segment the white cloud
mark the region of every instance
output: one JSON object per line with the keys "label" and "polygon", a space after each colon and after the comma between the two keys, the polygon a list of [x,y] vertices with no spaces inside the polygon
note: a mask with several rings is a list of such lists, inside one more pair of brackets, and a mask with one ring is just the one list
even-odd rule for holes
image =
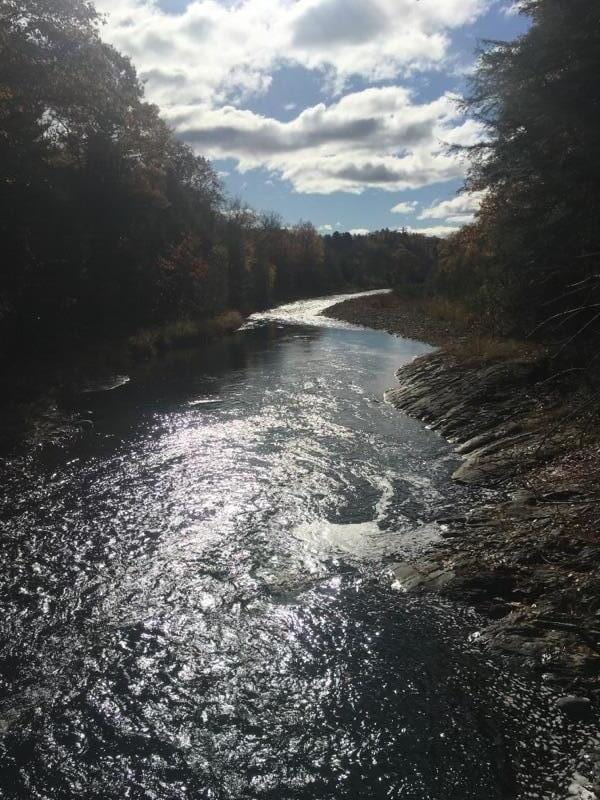
{"label": "white cloud", "polygon": [[[450,94],[423,105],[415,102],[407,90],[396,85],[350,93],[335,102],[309,107],[287,122],[265,117],[244,108],[249,98],[267,92],[276,71],[292,66],[317,71],[323,85],[341,95],[352,76],[367,82],[396,79],[423,69],[447,66],[451,31],[472,21],[496,0],[235,0],[190,0],[183,13],[165,13],[156,0],[96,0],[97,8],[108,15],[103,37],[131,57],[146,85],[148,99],[158,104],[179,135],[208,157],[235,159],[239,172],[261,167],[289,182],[295,191],[308,193],[361,192],[370,187],[398,192],[463,177],[464,167],[459,158],[446,152],[443,143],[473,144],[482,134],[476,122],[460,120]],[[284,107],[293,112],[293,102]]]}
{"label": "white cloud", "polygon": [[325,225],[321,225],[318,227],[318,231],[324,233],[329,233],[333,231],[334,229],[332,225],[328,224],[323,224]]}
{"label": "white cloud", "polygon": [[417,206],[418,205],[416,201],[412,201],[408,202],[401,202],[396,205],[391,209],[391,213],[402,214],[412,214]]}
{"label": "white cloud", "polygon": [[439,226],[409,227],[406,228],[409,232],[421,234],[429,236],[436,236],[442,238],[444,238],[453,233],[457,232],[460,228],[456,226],[437,225]]}
{"label": "white cloud", "polygon": [[357,229],[352,229],[348,232],[354,236],[364,236],[369,234],[371,230],[363,228],[359,228]]}
{"label": "white cloud", "polygon": [[338,191],[360,193],[367,188],[402,191],[462,177],[465,164],[457,155],[449,153],[445,143],[473,144],[482,134],[478,124],[461,118],[453,95],[447,94],[429,103],[415,104],[408,89],[392,86],[381,88],[371,88],[347,95],[328,106],[322,103],[306,109],[289,122],[283,122],[229,105],[218,109],[202,106],[177,106],[168,110],[167,117],[180,135],[200,152],[214,158],[231,158],[237,160],[240,172],[262,167],[289,181],[296,191],[326,194]]}
{"label": "white cloud", "polygon": [[517,16],[520,12],[519,2],[513,2],[502,7],[502,13],[506,16]]}
{"label": "white cloud", "polygon": [[274,72],[285,65],[297,65],[320,72],[339,92],[352,75],[368,80],[387,80],[422,69],[441,66],[449,51],[449,32],[473,20],[490,5],[491,0],[244,0],[228,4],[214,0],[192,0],[181,14],[163,12],[155,0],[95,0],[98,10],[109,14],[103,37],[130,56],[147,82],[150,98],[161,105],[209,102],[213,105],[266,91]]}
{"label": "white cloud", "polygon": [[470,223],[474,220],[474,216],[480,206],[485,193],[482,191],[470,193],[462,193],[451,199],[437,203],[426,209],[419,215],[418,219],[423,220],[433,219],[434,220],[444,220],[451,223],[464,224]]}

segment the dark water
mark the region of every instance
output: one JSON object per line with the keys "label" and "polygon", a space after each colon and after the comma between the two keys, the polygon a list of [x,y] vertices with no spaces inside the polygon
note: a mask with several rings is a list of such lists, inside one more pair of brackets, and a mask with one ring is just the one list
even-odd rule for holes
{"label": "dark water", "polygon": [[315,322],[314,313],[329,303],[310,302],[256,320],[250,329],[205,351],[171,355],[142,367],[117,389],[82,393],[73,409],[91,421],[83,437],[62,447],[14,457],[3,465],[0,688],[1,798],[299,798],[401,798],[425,800],[564,796],[583,732],[567,727],[552,709],[551,695],[480,651],[470,639],[481,621],[471,612],[434,599],[415,599],[395,589],[385,570],[391,561],[422,550],[439,532],[430,520],[462,492],[448,481],[455,458],[443,440],[381,402],[397,367],[428,348],[386,334]]}

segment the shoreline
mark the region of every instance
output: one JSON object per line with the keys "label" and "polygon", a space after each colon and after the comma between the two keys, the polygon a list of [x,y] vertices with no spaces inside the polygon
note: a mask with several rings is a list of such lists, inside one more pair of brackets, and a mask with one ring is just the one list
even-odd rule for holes
{"label": "shoreline", "polygon": [[470,508],[458,508],[452,516],[438,519],[444,537],[424,559],[395,565],[393,569],[399,587],[406,591],[435,591],[472,605],[490,620],[480,637],[486,645],[519,657],[565,695],[583,698],[570,704],[571,713],[586,715],[600,698],[600,543],[597,535],[600,503],[600,432],[590,426],[590,416],[574,414],[575,400],[580,401],[568,388],[549,379],[555,366],[545,349],[499,342],[486,353],[474,353],[473,336],[463,332],[453,336],[444,324],[413,310],[410,301],[397,301],[388,308],[358,297],[328,308],[324,315],[428,342],[441,348],[397,370],[399,386],[386,393],[386,400],[399,410],[421,420],[453,444],[463,460],[452,478],[491,496]]}
{"label": "shoreline", "polygon": [[[475,608],[489,622],[476,636],[481,644],[518,660],[557,692],[556,707],[569,721],[590,723],[597,719],[600,703],[600,434],[598,423],[589,427],[590,414],[574,413],[590,397],[578,398],[576,386],[555,384],[553,360],[545,349],[481,337],[478,331],[460,330],[454,335],[450,325],[428,316],[416,303],[399,300],[384,304],[356,298],[325,309],[324,316],[431,343],[439,348],[397,370],[398,386],[386,392],[386,400],[399,410],[424,422],[454,445],[463,460],[452,479],[476,488],[483,497],[471,508],[457,507],[455,514],[437,520],[443,530],[442,539],[423,557],[391,565],[395,587],[404,592],[434,592]],[[582,753],[568,789],[568,797],[600,799],[600,736],[592,736]]]}
{"label": "shoreline", "polygon": [[177,351],[205,346],[232,335],[243,326],[245,319],[238,311],[228,311],[217,317],[196,322],[180,321],[152,328],[140,329],[135,333],[112,340],[88,341],[63,353],[41,352],[21,362],[15,359],[1,364],[0,371],[11,391],[6,393],[0,403],[2,422],[0,426],[0,458],[5,456],[21,445],[36,447],[45,444],[57,444],[82,432],[88,421],[79,418],[65,407],[64,399],[94,391],[109,391],[129,382],[129,373],[139,364]]}
{"label": "shoreline", "polygon": [[[517,424],[517,419],[504,420],[501,398],[494,392],[518,385],[527,386],[542,369],[540,352],[520,351],[517,359],[513,347],[496,350],[496,359],[503,353],[502,370],[490,370],[490,364],[461,359],[452,351],[452,347],[464,346],[468,337],[449,337],[421,314],[407,312],[405,318],[411,317],[414,331],[420,326],[421,338],[446,337],[446,350],[422,356],[397,372],[402,384],[386,394],[386,399],[400,410],[418,417],[447,438],[461,442],[466,464],[473,454],[500,452],[504,457],[494,474],[476,474],[471,481],[463,471],[463,481],[477,487],[472,496],[486,495],[491,504],[471,509],[461,506],[444,519],[438,517],[437,521],[443,529],[443,541],[414,561],[390,565],[398,588],[405,591],[438,591],[457,601],[457,606],[474,605],[491,619],[490,625],[484,632],[483,641],[514,655],[525,656],[533,665],[538,654],[523,652],[524,634],[520,633],[519,648],[513,650],[505,646],[507,634],[505,628],[500,636],[491,636],[492,626],[511,624],[510,633],[516,635],[511,615],[524,605],[524,599],[508,593],[511,586],[506,581],[507,566],[480,576],[480,551],[475,540],[495,533],[494,548],[500,546],[499,514],[503,524],[512,518],[508,511],[512,508],[514,520],[529,525],[540,518],[539,509],[543,507],[552,515],[567,501],[563,498],[541,496],[534,498],[510,494],[511,480],[517,485],[524,472],[517,470],[509,478],[507,471],[515,456],[497,445],[507,439],[522,448],[529,440],[511,426],[508,438],[505,427]],[[600,796],[600,741],[591,737],[590,728],[586,726],[567,774],[573,774],[570,795],[594,800]],[[593,681],[573,677],[578,668],[569,663],[555,677],[556,686],[551,683],[545,695],[560,696],[570,720],[589,720],[593,708],[587,698],[597,698]],[[513,416],[536,412],[541,394],[516,401],[512,395],[508,399]],[[340,305],[356,307],[354,323],[365,304],[381,305],[381,297],[361,297],[346,300]],[[112,391],[127,382],[127,376],[115,376],[115,381],[101,387],[89,385],[84,391]],[[487,415],[476,415],[475,409],[482,405],[481,390],[488,394]],[[555,633],[557,619],[538,615],[537,627],[551,624]],[[472,470],[496,463],[493,459],[481,459],[468,467]],[[558,635],[572,635],[575,631],[562,623]],[[480,432],[484,423],[488,425],[483,441]],[[534,517],[526,515],[534,506],[536,510]],[[578,701],[570,697],[571,692],[581,697]],[[536,628],[530,619],[526,624]]]}
{"label": "shoreline", "polygon": [[[205,347],[228,338],[241,330],[255,311],[241,312],[234,309],[225,311],[216,317],[198,320],[184,319],[139,329],[112,339],[85,340],[65,350],[54,350],[31,352],[24,358],[11,357],[0,361],[0,372],[11,392],[5,392],[0,404],[0,459],[21,445],[60,444],[63,440],[79,434],[89,422],[77,418],[63,408],[62,398],[91,391],[88,386],[96,384],[113,388],[128,382],[128,373],[141,364],[177,351],[182,351]],[[332,298],[339,296],[342,292],[349,295],[372,291],[350,286],[331,294]]]}

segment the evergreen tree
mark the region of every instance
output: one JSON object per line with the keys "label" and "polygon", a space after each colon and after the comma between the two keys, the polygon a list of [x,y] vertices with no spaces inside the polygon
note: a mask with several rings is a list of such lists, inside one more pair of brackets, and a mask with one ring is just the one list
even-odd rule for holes
{"label": "evergreen tree", "polygon": [[592,306],[598,299],[600,263],[600,86],[600,5],[594,0],[522,0],[519,10],[531,19],[530,30],[513,42],[487,42],[464,107],[485,125],[489,139],[472,150],[473,159],[468,188],[487,191],[478,225],[487,256],[484,294],[494,302],[500,302],[523,329],[551,317],[575,331],[594,323]]}

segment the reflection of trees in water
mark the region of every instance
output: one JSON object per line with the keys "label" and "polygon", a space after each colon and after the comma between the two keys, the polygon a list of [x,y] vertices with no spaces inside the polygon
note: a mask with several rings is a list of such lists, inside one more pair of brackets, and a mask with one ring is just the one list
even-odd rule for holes
{"label": "reflection of trees in water", "polygon": [[[205,385],[207,394],[217,395],[222,389],[225,379],[233,373],[247,373],[252,370],[268,368],[279,372],[278,367],[299,348],[305,353],[310,352],[323,335],[318,327],[283,326],[275,322],[269,322],[259,327],[245,330],[208,345],[197,348],[170,351],[163,355],[140,364],[132,374],[131,392],[144,397],[151,397],[157,389],[162,389],[171,396],[189,391],[196,392]],[[284,347],[273,345],[286,342]]]}

